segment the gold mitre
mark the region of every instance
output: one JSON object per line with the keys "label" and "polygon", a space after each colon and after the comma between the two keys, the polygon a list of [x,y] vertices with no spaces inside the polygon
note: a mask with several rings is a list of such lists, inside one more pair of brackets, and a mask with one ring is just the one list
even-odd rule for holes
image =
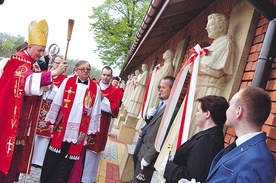
{"label": "gold mitre", "polygon": [[29,25],[28,30],[28,43],[29,45],[33,45],[46,46],[47,42],[48,34],[48,25],[46,21],[47,20],[42,20],[37,23],[36,21],[32,21]]}

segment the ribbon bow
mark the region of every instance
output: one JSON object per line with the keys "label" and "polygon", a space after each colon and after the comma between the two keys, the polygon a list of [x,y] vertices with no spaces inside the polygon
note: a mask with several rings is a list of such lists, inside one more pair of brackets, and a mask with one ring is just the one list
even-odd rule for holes
{"label": "ribbon bow", "polygon": [[209,54],[209,47],[207,47],[201,48],[197,43],[197,45],[189,50],[192,54],[185,65],[191,63],[193,63],[198,56],[203,56]]}

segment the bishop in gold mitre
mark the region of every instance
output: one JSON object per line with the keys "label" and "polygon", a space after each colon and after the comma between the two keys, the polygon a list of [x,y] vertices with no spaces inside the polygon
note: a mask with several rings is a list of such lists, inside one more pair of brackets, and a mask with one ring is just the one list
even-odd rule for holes
{"label": "bishop in gold mitre", "polygon": [[65,61],[61,63],[55,71],[45,71],[41,72],[37,63],[36,63],[44,54],[47,42],[48,32],[48,26],[47,21],[43,20],[38,22],[32,21],[28,28],[28,47],[12,55],[5,66],[3,74],[0,79],[0,127],[1,131],[0,138],[0,182],[13,182],[17,180],[17,174],[29,172],[30,168],[29,160],[31,157],[31,151],[32,143],[34,138],[36,125],[41,101],[41,96],[43,92],[43,87],[51,84],[53,78],[65,71],[67,66]]}

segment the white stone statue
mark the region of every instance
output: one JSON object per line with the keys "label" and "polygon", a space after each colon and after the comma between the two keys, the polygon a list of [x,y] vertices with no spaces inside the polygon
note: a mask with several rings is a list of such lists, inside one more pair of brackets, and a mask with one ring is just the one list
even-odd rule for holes
{"label": "white stone statue", "polygon": [[119,85],[121,89],[122,88],[125,92],[126,85],[125,80],[122,79]]}
{"label": "white stone statue", "polygon": [[125,85],[125,89],[124,94],[122,100],[124,107],[127,99],[128,92],[130,87],[131,81],[132,80],[131,75],[128,75],[128,78]]}
{"label": "white stone statue", "polygon": [[135,82],[135,89],[130,100],[131,100],[129,104],[128,111],[130,113],[136,116],[138,116],[140,112],[142,104],[144,97],[144,96],[146,85],[148,78],[149,75],[148,66],[147,64],[142,64],[142,73],[138,75],[138,77],[136,81]]}
{"label": "white stone statue", "polygon": [[[206,29],[208,33],[208,37],[214,40],[209,49],[209,54],[201,57],[199,67],[195,96],[195,100],[204,96],[209,95],[221,95],[227,81],[231,77],[233,73],[233,67],[235,56],[235,46],[234,41],[232,37],[227,35],[228,31],[229,24],[228,19],[223,14],[214,13],[210,15],[209,14]],[[191,125],[189,132],[189,138],[200,130],[194,124],[195,117],[196,116],[192,115]],[[194,115],[197,106],[193,105],[193,113]]]}
{"label": "white stone statue", "polygon": [[165,61],[163,65],[163,66],[158,69],[154,78],[154,82],[153,82],[151,94],[149,100],[148,107],[146,108],[149,108],[157,106],[159,102],[158,96],[155,94],[158,93],[158,88],[159,84],[163,77],[168,76],[173,76],[174,69],[173,66],[174,53],[172,50],[168,50],[163,54],[163,58]]}
{"label": "white stone statue", "polygon": [[129,80],[127,82],[127,92],[124,94],[126,94],[125,97],[125,101],[124,105],[126,109],[129,105],[130,99],[130,98],[133,92],[135,85],[134,87],[134,83],[135,77],[134,79],[134,74],[131,74]]}
{"label": "white stone statue", "polygon": [[[136,83],[140,74],[140,71],[139,70],[135,70],[135,74],[132,80],[132,86],[131,84],[132,87],[133,92],[134,91],[136,87]],[[133,94],[132,92],[131,96]]]}
{"label": "white stone statue", "polygon": [[[223,90],[227,84],[227,80],[232,76],[234,67],[233,66],[235,59],[235,45],[234,41],[231,36],[227,35],[229,24],[228,20],[223,14],[214,13],[210,15],[209,14],[206,29],[208,33],[208,37],[214,40],[209,49],[209,55],[201,56],[199,64],[199,69],[196,88],[195,96],[195,100],[201,97],[208,95],[222,95]],[[168,135],[166,139],[156,162],[155,167],[159,173],[160,171],[160,167],[168,155],[168,144],[172,144],[173,149],[172,154],[175,152],[177,143],[178,135],[177,131],[179,131],[181,117],[180,113],[184,112],[183,111],[183,102],[175,119]],[[195,126],[195,115],[196,105],[193,105],[193,110],[192,117],[189,130],[189,138],[200,130]],[[162,174],[159,174],[159,179],[163,181]]]}

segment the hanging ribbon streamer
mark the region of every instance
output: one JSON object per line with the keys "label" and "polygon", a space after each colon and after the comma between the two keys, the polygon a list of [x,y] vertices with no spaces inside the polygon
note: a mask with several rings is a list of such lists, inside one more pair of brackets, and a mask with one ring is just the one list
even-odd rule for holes
{"label": "hanging ribbon streamer", "polygon": [[190,82],[184,99],[184,108],[182,114],[180,128],[179,133],[178,144],[184,141],[188,138],[188,133],[192,111],[192,107],[187,109],[188,102],[190,106],[193,106],[194,100],[194,96],[198,71],[199,66],[200,56],[208,54],[208,48],[201,48],[198,44],[190,50],[192,54],[188,60],[183,66],[177,76],[174,82],[173,86],[171,90],[172,95],[169,96],[168,102],[158,131],[155,143],[155,147],[158,152],[160,152],[162,144],[165,139],[165,135],[168,129],[169,123],[173,115],[174,110],[176,106],[180,95],[191,65],[193,62],[193,69]]}

